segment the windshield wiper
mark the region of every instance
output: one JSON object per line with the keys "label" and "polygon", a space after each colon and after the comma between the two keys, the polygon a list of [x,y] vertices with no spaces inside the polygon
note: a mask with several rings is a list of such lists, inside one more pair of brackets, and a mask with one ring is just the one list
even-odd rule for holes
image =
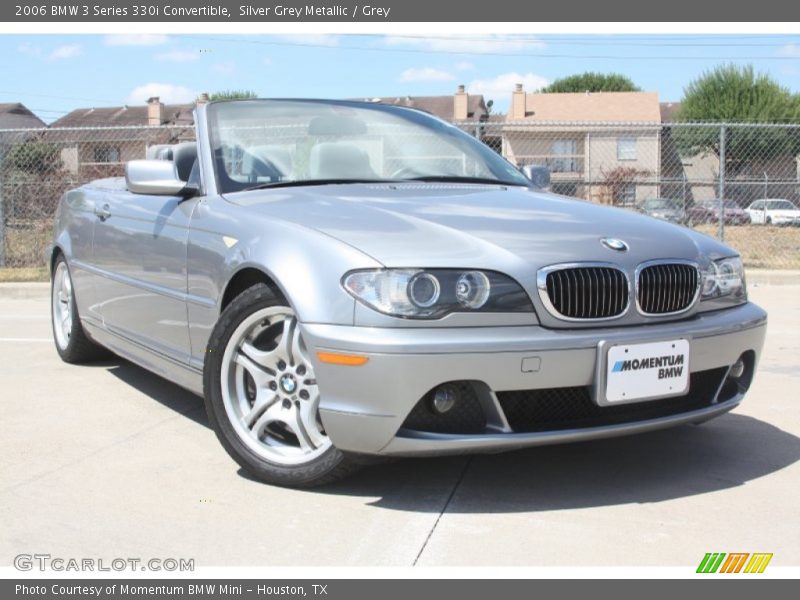
{"label": "windshield wiper", "polygon": [[447,175],[437,176],[431,175],[429,176],[424,176],[405,178],[397,181],[441,182],[466,183],[486,184],[510,186],[524,186],[524,183],[510,182],[497,179],[478,177]]}
{"label": "windshield wiper", "polygon": [[395,180],[377,179],[320,179],[298,180],[267,182],[244,188],[239,191],[247,191],[272,188],[308,186],[333,185],[342,184],[375,183],[388,183]]}

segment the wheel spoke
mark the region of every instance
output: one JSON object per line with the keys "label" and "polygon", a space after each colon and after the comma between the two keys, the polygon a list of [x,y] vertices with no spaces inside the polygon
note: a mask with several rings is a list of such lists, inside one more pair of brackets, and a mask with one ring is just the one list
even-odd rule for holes
{"label": "wheel spoke", "polygon": [[62,288],[68,300],[72,294],[72,289],[71,280],[65,266],[62,278]]}
{"label": "wheel spoke", "polygon": [[309,362],[306,357],[302,342],[300,328],[296,321],[293,330],[291,344],[291,358],[292,356],[291,364],[294,366],[301,363],[309,364]]}
{"label": "wheel spoke", "polygon": [[249,341],[243,341],[240,346],[240,351],[244,354],[253,362],[274,375],[277,370],[277,364],[281,358],[275,350],[265,351],[257,348]]}
{"label": "wheel spoke", "polygon": [[274,380],[274,371],[271,371],[262,365],[253,361],[247,354],[240,352],[235,356],[234,360],[236,364],[246,370],[252,378],[257,388],[262,388],[267,386],[269,382]]}
{"label": "wheel spoke", "polygon": [[283,321],[283,329],[275,351],[283,360],[291,364],[293,364],[291,349],[293,333],[295,328],[296,320],[292,317],[286,317]]}
{"label": "wheel spoke", "polygon": [[319,394],[316,392],[311,392],[310,400],[302,401],[298,410],[299,415],[306,434],[311,444],[316,447],[320,447],[327,442],[327,436],[320,430],[317,418],[319,403]]}
{"label": "wheel spoke", "polygon": [[278,411],[282,410],[280,402],[274,402],[263,411],[261,415],[250,428],[251,433],[258,439],[260,438],[267,426],[270,422],[280,421]]}
{"label": "wheel spoke", "polygon": [[268,408],[277,402],[278,398],[276,394],[260,391],[256,396],[254,403],[249,412],[243,415],[243,419],[247,427],[252,429],[257,420],[261,417]]}
{"label": "wheel spoke", "polygon": [[284,423],[288,426],[297,438],[300,447],[305,453],[313,450],[316,446],[310,441],[308,432],[302,417],[300,409],[293,405],[290,409],[285,410],[286,414]]}

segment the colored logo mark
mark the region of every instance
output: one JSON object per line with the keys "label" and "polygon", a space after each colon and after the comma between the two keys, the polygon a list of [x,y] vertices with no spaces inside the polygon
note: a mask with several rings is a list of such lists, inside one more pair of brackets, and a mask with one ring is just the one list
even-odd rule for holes
{"label": "colored logo mark", "polygon": [[698,573],[763,573],[773,556],[773,553],[706,553],[704,557],[701,561],[696,571]]}

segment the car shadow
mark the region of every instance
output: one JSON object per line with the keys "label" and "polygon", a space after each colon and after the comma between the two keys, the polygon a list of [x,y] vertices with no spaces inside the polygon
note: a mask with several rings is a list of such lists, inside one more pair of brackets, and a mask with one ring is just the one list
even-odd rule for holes
{"label": "car shadow", "polygon": [[203,399],[189,391],[157,375],[121,358],[115,358],[93,364],[96,366],[105,367],[108,372],[126,384],[132,387],[166,407],[176,412],[202,426],[209,427],[204,405]]}
{"label": "car shadow", "polygon": [[[300,493],[310,493],[370,497],[369,505],[392,510],[438,513],[446,507],[448,513],[507,513],[564,510],[636,503],[655,503],[735,488],[785,468],[800,460],[800,438],[756,418],[738,414],[728,414],[700,426],[686,425],[660,431],[611,439],[531,448],[498,454],[434,458],[402,458],[368,467],[346,480]],[[241,468],[238,473],[244,478],[251,479]]]}
{"label": "car shadow", "polygon": [[[446,506],[449,513],[502,513],[563,510],[635,503],[653,503],[735,488],[785,468],[800,460],[800,438],[769,423],[747,415],[729,413],[700,426],[689,425],[637,435],[569,444],[538,447],[492,455],[410,458],[378,461],[343,481],[309,490],[296,490],[298,494],[344,495],[368,498],[368,504],[390,510],[425,512],[439,512]],[[164,406],[205,427],[209,427],[201,398],[127,361],[117,359],[96,364]],[[238,469],[239,476],[258,485],[245,471]]]}

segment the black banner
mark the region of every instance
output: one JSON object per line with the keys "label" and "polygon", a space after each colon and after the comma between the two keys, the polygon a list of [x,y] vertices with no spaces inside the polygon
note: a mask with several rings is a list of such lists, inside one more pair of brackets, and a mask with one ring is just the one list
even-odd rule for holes
{"label": "black banner", "polygon": [[643,2],[639,0],[574,0],[570,2],[521,2],[517,0],[495,0],[489,2],[470,0],[432,2],[428,0],[356,0],[313,2],[290,0],[212,0],[205,2],[194,0],[102,0],[80,1],[65,0],[49,1],[19,0],[15,2],[0,4],[0,19],[4,22],[231,22],[479,22],[631,22],[654,21],[685,22],[790,22],[800,20],[800,4],[783,0],[760,0],[756,6],[751,2],[732,0],[724,3],[692,0],[672,0],[668,2]]}
{"label": "black banner", "polygon": [[530,598],[646,598],[650,600],[667,600],[704,595],[732,600],[795,596],[789,592],[797,583],[789,580],[727,578],[711,575],[705,580],[501,580],[380,580],[329,579],[325,580],[190,580],[184,579],[122,580],[4,580],[0,586],[0,596],[6,599],[53,600],[130,600],[134,598],[167,598],[171,600],[197,600],[207,598],[228,598],[232,600],[299,600],[304,598],[324,600],[403,600],[429,598],[456,598],[460,600],[485,600],[493,598],[525,599]]}

